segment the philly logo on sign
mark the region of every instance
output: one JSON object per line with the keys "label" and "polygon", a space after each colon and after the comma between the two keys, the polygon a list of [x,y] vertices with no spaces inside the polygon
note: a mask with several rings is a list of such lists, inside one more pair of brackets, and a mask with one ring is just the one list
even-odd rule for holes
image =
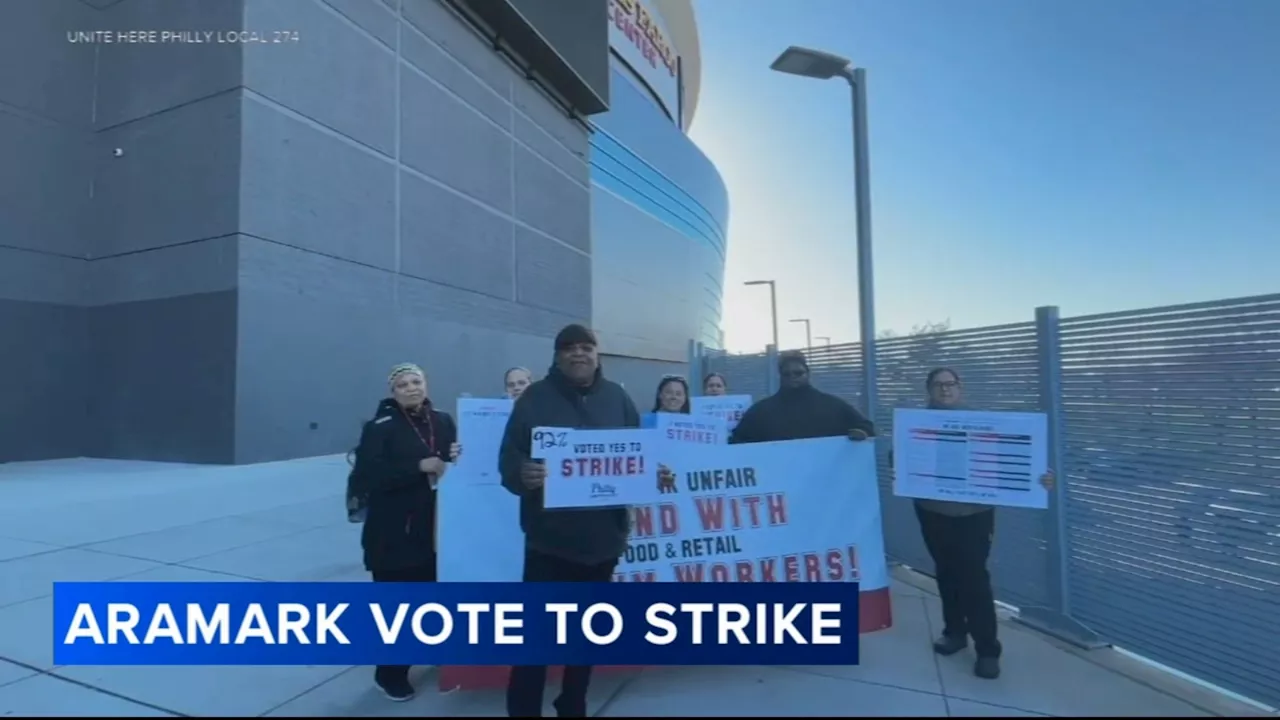
{"label": "philly logo on sign", "polygon": [[617,493],[616,485],[598,482],[592,482],[590,490],[590,498],[603,498],[616,497]]}

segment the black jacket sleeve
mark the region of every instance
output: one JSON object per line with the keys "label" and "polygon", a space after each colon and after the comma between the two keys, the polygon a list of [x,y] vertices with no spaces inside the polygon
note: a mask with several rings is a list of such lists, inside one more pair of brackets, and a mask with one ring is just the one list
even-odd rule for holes
{"label": "black jacket sleeve", "polygon": [[763,435],[763,414],[759,411],[760,403],[755,403],[744,412],[737,425],[730,435],[728,444],[740,444],[760,442]]}
{"label": "black jacket sleeve", "polygon": [[856,429],[865,432],[868,437],[876,436],[874,424],[849,403],[839,400],[843,405],[847,430],[851,430]]}
{"label": "black jacket sleeve", "polygon": [[527,391],[515,403],[505,429],[499,452],[499,469],[502,485],[511,493],[520,496],[527,495],[530,491],[521,478],[521,467],[531,458],[532,410],[532,397]]}
{"label": "black jacket sleeve", "polygon": [[629,394],[622,390],[624,428],[639,428],[641,425],[641,419],[638,410]]}
{"label": "black jacket sleeve", "polygon": [[446,412],[435,411],[440,425],[439,435],[437,439],[437,455],[446,462],[451,462],[450,449],[452,445],[458,442],[458,431],[456,423],[451,416]]}
{"label": "black jacket sleeve", "polygon": [[375,420],[365,424],[356,453],[356,462],[364,489],[370,494],[395,492],[425,481],[418,464],[426,455],[425,449],[420,457],[412,455],[394,456],[390,451],[388,433],[392,420],[381,422]]}

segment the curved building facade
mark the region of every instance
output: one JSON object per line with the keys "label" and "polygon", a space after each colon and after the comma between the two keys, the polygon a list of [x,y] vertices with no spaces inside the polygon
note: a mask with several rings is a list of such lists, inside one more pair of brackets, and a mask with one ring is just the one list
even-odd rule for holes
{"label": "curved building facade", "polygon": [[694,117],[701,80],[697,30],[689,0],[610,0],[610,109],[593,117],[589,156],[592,210],[593,322],[609,355],[684,363],[690,338],[720,348],[723,281],[726,254],[728,201],[725,186],[716,168],[684,132]]}

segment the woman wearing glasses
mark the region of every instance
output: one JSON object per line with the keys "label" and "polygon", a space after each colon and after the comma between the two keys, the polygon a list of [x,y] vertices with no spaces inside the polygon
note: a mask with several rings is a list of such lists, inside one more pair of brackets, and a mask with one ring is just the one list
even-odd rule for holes
{"label": "woman wearing glasses", "polygon": [[[927,549],[935,565],[935,576],[944,616],[944,632],[933,644],[935,652],[944,656],[953,655],[966,648],[971,636],[977,657],[973,672],[980,678],[995,679],[1000,673],[1001,645],[997,638],[998,624],[993,590],[987,564],[994,536],[995,506],[948,501],[916,499],[915,508]],[[938,367],[926,376],[929,409],[950,410],[965,410],[962,384],[958,373],[950,368]],[[1052,490],[1054,478],[1051,472],[1041,477],[1041,485]]]}

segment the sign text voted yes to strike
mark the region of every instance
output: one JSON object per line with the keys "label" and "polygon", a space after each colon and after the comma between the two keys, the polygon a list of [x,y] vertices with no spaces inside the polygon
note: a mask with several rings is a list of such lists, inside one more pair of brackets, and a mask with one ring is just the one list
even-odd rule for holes
{"label": "sign text voted yes to strike", "polygon": [[[148,606],[148,619],[131,603],[108,603],[100,617],[91,603],[79,603],[63,643],[68,646],[84,640],[99,645],[172,643],[176,645],[313,644],[351,644],[340,625],[349,603],[307,605],[295,603],[231,605],[227,603]],[[688,615],[690,644],[749,645],[840,645],[841,603],[682,603],[678,606],[661,602],[650,604],[643,615],[648,628],[644,639],[652,645],[669,645],[681,635],[673,619],[678,614]],[[458,603],[448,607],[439,603],[398,603],[389,615],[378,602],[367,605],[383,644],[394,645],[407,629],[417,642],[427,645],[443,644],[465,625],[468,644],[523,645],[524,603]],[[613,604],[598,602],[581,609],[577,603],[545,603],[544,612],[555,617],[557,645],[569,644],[570,625],[577,625],[583,637],[595,645],[610,645],[623,635],[624,616]],[[598,615],[608,619],[594,624],[609,629],[600,634],[592,626]],[[807,608],[809,623],[797,622]]]}
{"label": "sign text voted yes to strike", "polygon": [[583,457],[562,458],[560,471],[563,477],[622,477],[642,475],[646,473],[642,444],[638,442],[612,442],[608,443],[573,443],[573,452]]}

